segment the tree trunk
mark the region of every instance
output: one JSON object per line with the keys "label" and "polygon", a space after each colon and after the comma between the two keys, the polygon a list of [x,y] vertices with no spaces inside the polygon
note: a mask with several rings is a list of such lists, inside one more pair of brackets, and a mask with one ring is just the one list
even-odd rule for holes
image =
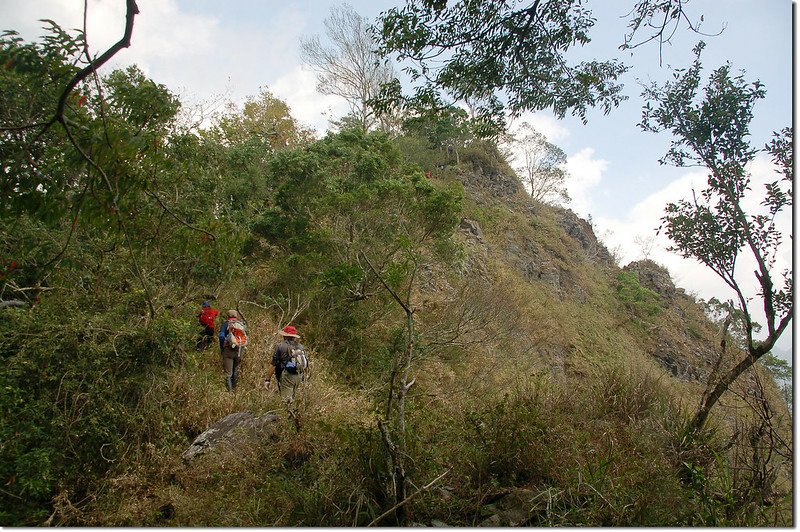
{"label": "tree trunk", "polygon": [[709,393],[705,394],[698,410],[691,422],[690,426],[693,432],[699,431],[704,425],[713,407],[722,395],[735,380],[755,363],[766,351],[759,347],[751,352],[733,368],[725,374]]}

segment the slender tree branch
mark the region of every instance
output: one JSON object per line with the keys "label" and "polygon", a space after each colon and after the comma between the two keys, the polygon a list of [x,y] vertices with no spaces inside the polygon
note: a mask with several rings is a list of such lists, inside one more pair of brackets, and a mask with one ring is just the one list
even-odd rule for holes
{"label": "slender tree branch", "polygon": [[431,488],[436,483],[449,473],[453,469],[450,468],[426,485],[416,491],[373,520],[366,527],[371,527],[389,515],[397,509],[407,503],[413,498],[419,494]]}
{"label": "slender tree branch", "polygon": [[369,267],[384,287],[392,296],[395,300],[403,309],[407,314],[413,314],[413,310],[409,308],[406,304],[390,286],[386,283],[382,277],[375,268],[369,259],[362,250],[360,253],[367,263]]}
{"label": "slender tree branch", "polygon": [[66,103],[69,96],[72,91],[77,85],[109,60],[119,51],[130,46],[130,40],[132,35],[135,15],[139,13],[139,10],[135,0],[126,0],[126,23],[123,37],[116,43],[107,50],[99,57],[92,61],[84,68],[74,75],[63,91],[58,103],[55,115],[46,126],[51,125],[56,122],[64,123],[64,112]]}
{"label": "slender tree branch", "polygon": [[[150,291],[144,277],[133,249],[132,242],[129,233],[121,215],[116,196],[112,200],[113,206],[119,225],[122,229],[129,249],[136,274],[145,292],[151,319],[155,317],[155,312]],[[114,190],[106,173],[80,146],[75,139],[66,123],[62,122],[65,131],[70,142],[85,160],[101,174],[110,192],[113,194]]]}
{"label": "slender tree branch", "polygon": [[195,231],[203,233],[210,237],[212,240],[216,241],[216,237],[211,233],[201,228],[199,228],[189,223],[182,219],[170,210],[163,202],[157,194],[149,190],[145,190],[145,194],[155,199],[163,210],[171,216],[180,223],[185,226]]}
{"label": "slender tree branch", "polygon": [[87,171],[86,182],[77,202],[73,219],[67,239],[58,254],[44,265],[43,265],[42,270],[46,270],[50,266],[60,259],[64,254],[69,245],[77,227],[80,213],[85,194],[89,187],[90,179]]}

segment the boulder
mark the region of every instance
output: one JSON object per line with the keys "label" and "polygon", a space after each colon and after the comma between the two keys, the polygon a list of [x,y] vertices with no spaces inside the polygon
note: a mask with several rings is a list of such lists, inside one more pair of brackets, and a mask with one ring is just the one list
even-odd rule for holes
{"label": "boulder", "polygon": [[514,488],[509,490],[496,501],[481,508],[481,516],[485,517],[478,526],[482,527],[510,527],[527,526],[534,513],[536,494],[533,490]]}
{"label": "boulder", "polygon": [[467,237],[482,241],[483,237],[483,233],[478,222],[467,218],[462,218],[460,222],[459,228]]}
{"label": "boulder", "polygon": [[271,437],[274,433],[274,425],[279,416],[269,413],[262,416],[256,416],[249,412],[237,412],[228,415],[214,424],[196,438],[191,445],[182,455],[183,460],[189,461],[199,455],[207,453],[221,445],[249,435],[257,435]]}

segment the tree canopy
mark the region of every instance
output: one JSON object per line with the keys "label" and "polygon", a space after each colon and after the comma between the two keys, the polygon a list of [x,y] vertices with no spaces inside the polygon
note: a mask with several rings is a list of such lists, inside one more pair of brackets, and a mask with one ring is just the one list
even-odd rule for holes
{"label": "tree canopy", "polygon": [[[533,1],[479,0],[451,3],[440,0],[408,0],[403,8],[394,8],[382,14],[378,25],[381,53],[407,64],[405,70],[416,84],[413,96],[403,96],[398,84],[385,86],[381,99],[384,108],[414,100],[435,103],[437,94],[458,102],[473,101],[481,118],[502,128],[505,110],[514,115],[527,111],[550,109],[561,119],[569,112],[585,122],[588,109],[597,107],[608,113],[624,99],[620,77],[628,68],[616,60],[571,61],[570,49],[588,44],[595,21],[590,10],[579,0],[537,0]],[[630,33],[626,35],[622,48],[632,49],[654,39],[662,44],[669,42],[679,22],[685,19],[690,29],[697,31],[699,26],[688,20],[681,0],[641,0],[631,11]],[[651,30],[652,34],[637,42],[637,35]]]}

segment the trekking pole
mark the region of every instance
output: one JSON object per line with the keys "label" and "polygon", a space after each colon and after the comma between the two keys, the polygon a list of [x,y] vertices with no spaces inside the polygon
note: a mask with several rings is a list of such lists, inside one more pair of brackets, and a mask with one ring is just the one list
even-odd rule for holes
{"label": "trekking pole", "polygon": [[301,379],[302,388],[301,397],[303,411],[305,414],[307,410],[306,405],[307,407],[306,398],[306,391],[307,381],[306,377],[305,372],[305,370]]}

